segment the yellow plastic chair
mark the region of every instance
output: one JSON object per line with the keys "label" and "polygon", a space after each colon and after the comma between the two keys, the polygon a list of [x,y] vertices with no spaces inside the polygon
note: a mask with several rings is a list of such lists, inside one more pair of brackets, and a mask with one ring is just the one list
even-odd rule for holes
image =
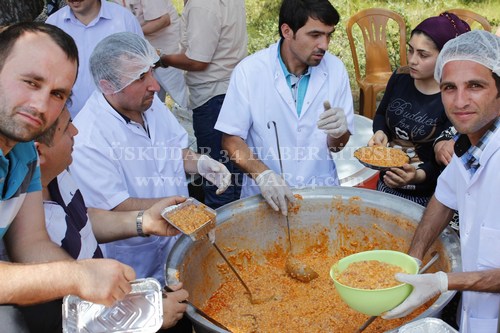
{"label": "yellow plastic chair", "polygon": [[[388,51],[388,29],[395,23],[399,30],[399,56],[400,64],[394,67],[404,66],[407,62],[406,51],[406,24],[402,16],[395,12],[390,10],[378,8],[363,9],[348,19],[346,28],[354,64],[356,80],[360,89],[360,114],[372,119],[375,113],[376,107],[376,97],[379,92],[385,90],[387,82],[393,71]],[[358,57],[358,53],[353,35],[353,29],[356,24],[362,32],[365,58],[365,69],[362,74]]]}
{"label": "yellow plastic chair", "polygon": [[490,24],[486,18],[472,11],[465,9],[461,9],[455,8],[457,9],[450,9],[446,10],[446,11],[454,14],[469,24],[472,30],[473,29],[477,26],[483,27],[482,28],[486,31],[491,32],[492,28]]}

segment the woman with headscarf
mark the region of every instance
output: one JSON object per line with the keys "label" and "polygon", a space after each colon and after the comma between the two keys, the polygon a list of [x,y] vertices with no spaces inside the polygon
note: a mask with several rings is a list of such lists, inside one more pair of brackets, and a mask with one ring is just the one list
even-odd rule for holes
{"label": "woman with headscarf", "polygon": [[470,31],[469,25],[454,14],[444,12],[438,16],[425,19],[412,30],[410,40],[408,44],[408,66],[402,67],[395,71],[388,82],[383,98],[377,109],[373,124],[373,130],[374,134],[368,143],[369,146],[378,145],[387,145],[403,149],[411,158],[409,163],[400,168],[392,168],[385,172],[381,172],[377,186],[377,190],[403,197],[422,205],[426,206],[435,189],[437,178],[441,170],[436,162],[433,147],[433,143],[437,136],[451,125],[446,115],[441,99],[440,87],[434,78],[434,69],[438,55],[446,42],[465,32]]}

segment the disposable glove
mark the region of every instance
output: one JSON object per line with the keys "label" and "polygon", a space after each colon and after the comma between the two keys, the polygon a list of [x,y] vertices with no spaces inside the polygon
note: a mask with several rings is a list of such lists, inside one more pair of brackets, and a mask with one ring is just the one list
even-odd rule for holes
{"label": "disposable glove", "polygon": [[319,120],[317,123],[318,129],[323,130],[327,134],[336,139],[340,138],[340,137],[347,132],[347,122],[346,117],[342,108],[331,108],[329,101],[324,101],[324,107],[325,111],[320,114]]}
{"label": "disposable glove", "polygon": [[413,290],[406,300],[395,308],[381,315],[383,319],[392,319],[404,317],[412,312],[417,308],[432,298],[444,292],[448,291],[448,278],[446,273],[441,271],[431,274],[422,274],[410,275],[401,273],[397,273],[395,276],[398,281],[408,283],[413,285]]}
{"label": "disposable glove", "polygon": [[214,160],[206,155],[201,155],[198,160],[197,165],[197,169],[199,174],[213,184],[218,188],[216,192],[217,195],[222,194],[228,187],[231,183],[231,174],[225,166],[221,163]]}
{"label": "disposable glove", "polygon": [[295,199],[292,192],[282,177],[277,174],[271,170],[266,170],[258,175],[255,180],[260,189],[262,195],[271,207],[276,211],[281,210],[282,214],[286,216],[288,209],[286,199],[293,203]]}

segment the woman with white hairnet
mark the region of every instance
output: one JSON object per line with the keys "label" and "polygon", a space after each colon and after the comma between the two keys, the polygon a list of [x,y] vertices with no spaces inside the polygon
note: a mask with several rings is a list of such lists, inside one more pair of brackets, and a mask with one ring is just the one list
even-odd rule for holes
{"label": "woman with white hairnet", "polygon": [[460,332],[497,332],[500,305],[500,222],[498,209],[500,193],[500,177],[498,173],[500,162],[500,37],[482,30],[476,30],[464,34],[448,42],[441,52],[436,63],[435,78],[439,82],[446,113],[460,135],[456,142],[454,156],[439,178],[435,194],[429,203],[412,241],[409,254],[421,259],[446,226],[454,210],[459,210],[462,272],[444,272],[416,275],[396,274],[397,280],[413,284],[413,293],[400,305],[382,316],[386,319],[398,318],[406,315],[431,298],[450,290],[463,291],[460,326]]}
{"label": "woman with white hairnet", "polygon": [[[153,67],[159,58],[154,48],[143,38],[133,33],[118,33],[103,39],[95,48],[90,59],[90,67],[95,84],[99,89],[94,92],[73,122],[80,132],[75,138],[73,161],[70,169],[85,199],[87,207],[118,211],[143,210],[165,197],[176,195],[188,196],[186,174],[198,173],[216,185],[221,194],[229,185],[231,175],[223,165],[204,155],[199,155],[188,149],[187,133],[160,99],[156,96],[159,86],[153,75]],[[135,269],[138,278],[153,277],[165,285],[164,268],[167,256],[178,237],[161,237],[143,234],[142,225],[142,214],[137,215],[137,237],[106,243],[103,248],[105,256],[127,263]]]}

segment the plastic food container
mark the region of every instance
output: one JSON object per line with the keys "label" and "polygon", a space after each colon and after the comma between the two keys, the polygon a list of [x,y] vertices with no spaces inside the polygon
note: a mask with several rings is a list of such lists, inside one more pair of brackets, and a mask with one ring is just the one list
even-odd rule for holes
{"label": "plastic food container", "polygon": [[430,333],[458,333],[458,331],[456,330],[441,319],[428,317],[429,318],[425,318],[411,322],[399,328],[398,333],[419,333],[423,332]]}
{"label": "plastic food container", "polygon": [[195,199],[190,197],[184,202],[177,205],[166,207],[161,214],[167,221],[177,229],[188,236],[194,241],[204,238],[211,230],[215,228],[216,216],[216,211],[207,206]]}
{"label": "plastic food container", "polygon": [[162,293],[160,284],[155,278],[148,278],[146,279],[139,279],[131,282],[132,290],[124,299],[116,303],[110,307],[86,301],[76,296],[70,295],[64,297],[63,304],[63,333],[152,333],[158,331],[161,327],[163,319]]}

